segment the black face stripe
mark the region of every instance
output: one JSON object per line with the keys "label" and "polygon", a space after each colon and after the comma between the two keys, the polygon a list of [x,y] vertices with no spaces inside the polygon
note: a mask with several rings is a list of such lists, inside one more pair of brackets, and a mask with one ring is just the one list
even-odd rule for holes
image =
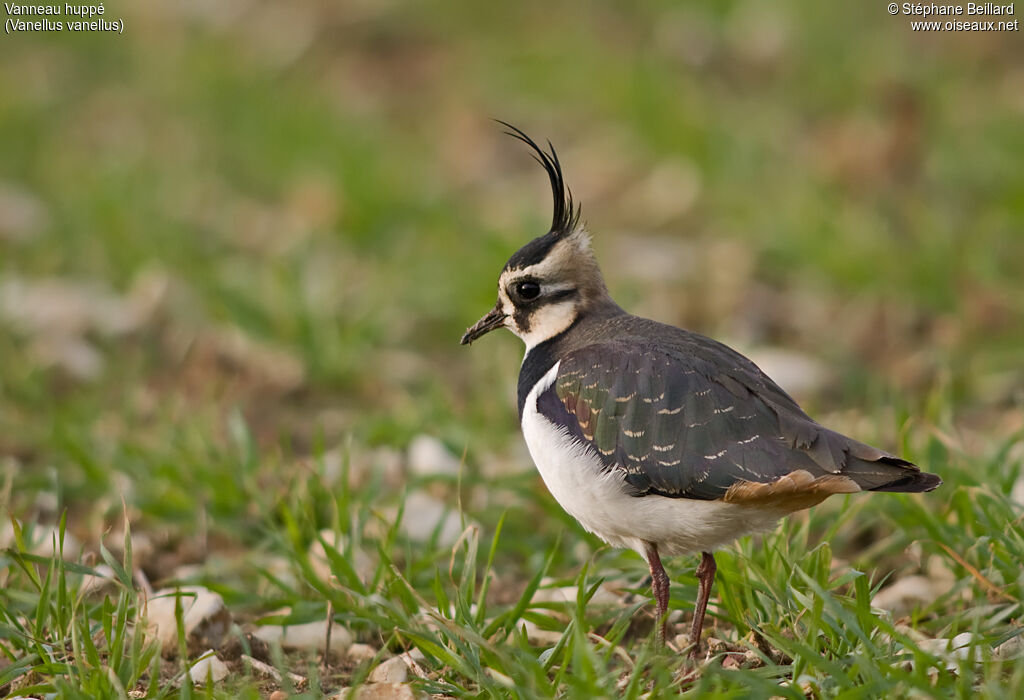
{"label": "black face stripe", "polygon": [[516,326],[520,332],[528,333],[532,326],[531,320],[534,314],[544,306],[556,303],[579,296],[578,290],[574,288],[561,289],[527,302],[521,302],[517,304],[513,299],[512,303],[515,308],[513,316]]}
{"label": "black face stripe", "polygon": [[568,288],[556,291],[543,298],[546,303],[552,303],[579,296],[578,290],[574,288]]}
{"label": "black face stripe", "polygon": [[525,308],[517,308],[513,315],[516,326],[521,333],[528,333],[531,328],[531,316],[535,308],[531,307]]}

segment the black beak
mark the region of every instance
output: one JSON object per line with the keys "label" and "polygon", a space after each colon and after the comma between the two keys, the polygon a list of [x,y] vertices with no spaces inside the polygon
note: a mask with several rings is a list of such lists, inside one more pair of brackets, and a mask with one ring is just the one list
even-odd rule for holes
{"label": "black beak", "polygon": [[502,309],[499,301],[493,309],[465,332],[460,341],[461,345],[467,345],[490,331],[503,326],[506,316]]}

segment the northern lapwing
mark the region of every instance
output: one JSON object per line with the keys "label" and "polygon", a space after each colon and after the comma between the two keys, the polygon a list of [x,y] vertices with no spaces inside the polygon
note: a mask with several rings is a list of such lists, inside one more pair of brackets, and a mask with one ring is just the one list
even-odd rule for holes
{"label": "northern lapwing", "polygon": [[468,344],[496,328],[508,328],[525,342],[526,350],[518,380],[518,406],[524,440],[546,485],[561,506],[585,528],[613,546],[636,550],[648,562],[657,614],[656,639],[664,643],[670,582],[659,557],[702,553],[697,572],[699,587],[690,637],[690,657],[697,657],[706,608],[716,569],[713,551],[746,534],[770,530],[784,515],[818,504],[831,495],[864,491],[923,492],[939,487],[941,479],[894,455],[827,429],[809,417],[785,391],[742,354],[703,335],[628,314],[611,299],[552,144],[545,151],[520,130],[502,122],[509,134],[527,145],[549,176],[554,202],[551,230],[526,244],[508,260],[499,276],[497,305],[462,335],[461,344]]}

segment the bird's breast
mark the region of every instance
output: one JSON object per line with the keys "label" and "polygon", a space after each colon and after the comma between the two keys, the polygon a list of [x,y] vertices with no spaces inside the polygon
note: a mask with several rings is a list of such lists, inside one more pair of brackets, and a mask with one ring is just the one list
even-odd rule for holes
{"label": "bird's breast", "polygon": [[596,534],[615,546],[637,548],[638,542],[626,533],[619,533],[615,524],[630,516],[627,509],[635,499],[626,495],[621,474],[614,470],[608,470],[591,448],[576,441],[561,427],[554,424],[536,410],[536,387],[526,402],[522,420],[522,431],[532,458],[547,488],[562,507],[589,531]]}

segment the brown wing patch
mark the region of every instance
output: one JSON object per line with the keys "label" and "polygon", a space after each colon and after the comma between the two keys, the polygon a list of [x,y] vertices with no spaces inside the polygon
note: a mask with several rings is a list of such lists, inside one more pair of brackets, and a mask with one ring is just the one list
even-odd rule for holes
{"label": "brown wing patch", "polygon": [[816,505],[831,495],[845,493],[854,493],[863,490],[851,478],[838,474],[831,474],[815,478],[811,473],[805,470],[797,470],[769,483],[760,483],[748,481],[738,481],[728,488],[722,500],[729,503],[777,508],[787,512],[797,511]]}

